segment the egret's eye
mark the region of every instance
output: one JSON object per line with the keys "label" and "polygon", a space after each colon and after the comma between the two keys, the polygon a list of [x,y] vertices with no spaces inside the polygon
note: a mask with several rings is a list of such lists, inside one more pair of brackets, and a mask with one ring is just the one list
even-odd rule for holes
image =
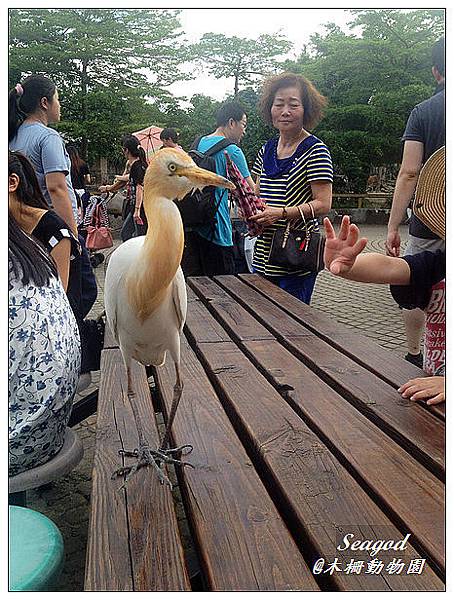
{"label": "egret's eye", "polygon": [[176,164],[172,163],[171,162],[168,166],[169,171],[173,173],[174,172],[175,172],[177,168]]}

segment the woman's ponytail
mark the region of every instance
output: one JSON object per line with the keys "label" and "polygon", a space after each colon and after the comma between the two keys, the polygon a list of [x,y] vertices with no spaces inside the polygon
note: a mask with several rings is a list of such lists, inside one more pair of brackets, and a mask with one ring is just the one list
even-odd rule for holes
{"label": "woman's ponytail", "polygon": [[9,93],[8,108],[8,142],[10,142],[15,136],[19,127],[22,123],[25,118],[24,114],[21,110],[19,106],[20,99],[23,94],[23,89],[21,84],[17,84]]}
{"label": "woman's ponytail", "polygon": [[121,141],[122,147],[128,150],[132,156],[138,158],[145,169],[148,167],[148,162],[146,156],[145,150],[141,145],[137,137],[131,134],[127,134],[123,136]]}
{"label": "woman's ponytail", "polygon": [[32,75],[24,79],[22,83],[18,83],[9,93],[9,99],[8,138],[9,143],[14,138],[20,126],[27,116],[33,113],[39,108],[42,98],[46,97],[49,102],[52,102],[56,92],[56,87],[52,80],[42,75]]}
{"label": "woman's ponytail", "polygon": [[148,165],[148,163],[146,155],[144,148],[140,145],[138,147],[138,153],[139,159],[144,168],[147,169]]}

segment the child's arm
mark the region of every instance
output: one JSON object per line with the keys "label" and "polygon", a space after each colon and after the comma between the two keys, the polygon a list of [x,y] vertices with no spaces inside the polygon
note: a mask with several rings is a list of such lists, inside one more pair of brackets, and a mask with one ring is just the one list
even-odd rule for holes
{"label": "child's arm", "polygon": [[367,238],[359,238],[359,228],[355,225],[350,223],[349,216],[344,216],[341,225],[337,238],[333,227],[328,218],[324,218],[324,223],[326,238],[324,257],[325,267],[332,273],[347,279],[367,283],[384,283],[398,285],[408,285],[410,281],[410,267],[405,260],[376,253],[361,254],[367,243]]}

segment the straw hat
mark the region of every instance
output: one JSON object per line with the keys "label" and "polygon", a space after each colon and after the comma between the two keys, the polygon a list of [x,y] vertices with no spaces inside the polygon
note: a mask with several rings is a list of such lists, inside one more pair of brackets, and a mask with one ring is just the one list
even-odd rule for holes
{"label": "straw hat", "polygon": [[417,185],[413,209],[414,214],[427,226],[435,233],[443,239],[445,239],[445,147],[443,146],[429,157],[424,165],[420,173]]}

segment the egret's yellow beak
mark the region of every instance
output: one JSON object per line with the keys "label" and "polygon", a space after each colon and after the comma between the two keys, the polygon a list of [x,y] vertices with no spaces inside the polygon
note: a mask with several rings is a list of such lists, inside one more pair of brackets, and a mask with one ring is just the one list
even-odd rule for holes
{"label": "egret's yellow beak", "polygon": [[177,171],[177,175],[186,177],[188,179],[193,183],[194,187],[201,189],[206,186],[224,187],[231,190],[235,189],[236,186],[227,179],[215,173],[196,166],[191,166],[189,167],[179,167]]}

